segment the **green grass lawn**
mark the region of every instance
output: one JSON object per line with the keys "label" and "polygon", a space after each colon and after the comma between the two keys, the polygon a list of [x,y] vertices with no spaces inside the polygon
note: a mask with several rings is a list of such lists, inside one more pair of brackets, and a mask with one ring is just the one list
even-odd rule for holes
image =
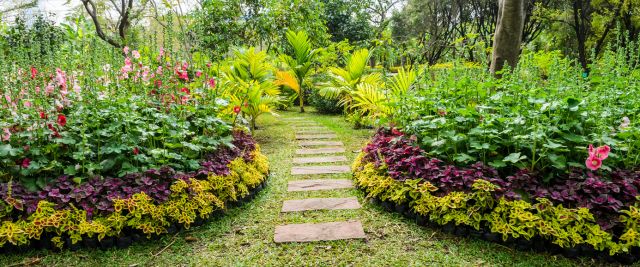
{"label": "green grass lawn", "polygon": [[[61,252],[35,251],[11,255],[0,255],[0,267],[25,262],[33,262],[48,266],[269,266],[424,266],[558,266],[589,265],[594,266],[604,264],[589,259],[571,260],[552,255],[518,251],[496,244],[444,234],[437,229],[421,227],[397,214],[384,211],[379,207],[370,205],[357,190],[342,190],[288,193],[286,189],[287,181],[305,178],[290,176],[291,162],[296,145],[293,128],[275,116],[262,116],[255,136],[262,146],[263,153],[270,158],[271,174],[268,187],[259,194],[255,200],[241,207],[230,209],[225,216],[214,220],[203,226],[182,231],[177,234],[135,244],[128,249],[66,251]],[[338,241],[292,244],[274,244],[273,239],[274,229],[277,225],[294,223],[344,221],[351,219],[361,220],[367,236],[367,240]],[[314,113],[280,112],[280,118],[302,117],[326,126],[337,133],[340,140],[344,142],[349,160],[353,160],[357,150],[365,144],[372,130],[354,130],[341,117],[319,115]],[[344,197],[357,196],[364,207],[358,210],[321,211],[281,214],[280,210],[283,200],[316,197]],[[349,175],[333,175],[326,178],[350,178]]]}

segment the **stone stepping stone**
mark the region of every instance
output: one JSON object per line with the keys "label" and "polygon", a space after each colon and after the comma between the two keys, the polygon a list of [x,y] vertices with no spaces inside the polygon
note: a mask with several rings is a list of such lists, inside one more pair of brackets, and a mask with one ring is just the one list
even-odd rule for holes
{"label": "stone stepping stone", "polygon": [[324,174],[335,174],[348,173],[352,170],[349,166],[343,165],[345,166],[301,166],[293,167],[291,173],[293,175],[303,175]]}
{"label": "stone stepping stone", "polygon": [[300,164],[319,163],[327,163],[344,162],[349,160],[344,156],[328,156],[326,157],[314,157],[294,158],[292,163],[296,164]]}
{"label": "stone stepping stone", "polygon": [[319,126],[320,125],[316,126],[294,126],[292,127],[298,131],[305,131],[305,130],[309,131],[316,130],[314,131],[323,130],[328,130],[328,128],[323,126]]}
{"label": "stone stepping stone", "polygon": [[327,147],[325,148],[305,149],[297,149],[296,152],[297,155],[310,155],[323,154],[327,154],[344,153],[345,149],[342,147]]}
{"label": "stone stepping stone", "polygon": [[353,184],[351,180],[341,179],[318,179],[316,180],[304,180],[290,181],[288,184],[288,191],[291,192],[308,191],[325,190],[344,189],[353,188]]}
{"label": "stone stepping stone", "polygon": [[305,134],[303,135],[296,135],[296,139],[300,140],[317,139],[328,139],[337,138],[337,135],[335,134]]}
{"label": "stone stepping stone", "polygon": [[335,132],[328,129],[321,129],[317,130],[301,131],[296,131],[296,134],[303,135],[307,135],[314,134],[312,135],[321,134],[335,134]]}
{"label": "stone stepping stone", "polygon": [[356,197],[350,197],[348,198],[316,198],[296,200],[288,200],[284,202],[281,212],[295,212],[299,211],[322,210],[329,210],[352,209],[357,209],[362,208],[358,201]]}
{"label": "stone stepping stone", "polygon": [[344,144],[340,141],[301,141],[297,144],[299,144],[299,146],[343,146]]}
{"label": "stone stepping stone", "polygon": [[356,239],[362,239],[366,238],[362,225],[360,221],[348,221],[346,222],[313,223],[299,224],[295,224],[276,226],[274,240],[276,243],[295,242],[330,241],[333,240]]}

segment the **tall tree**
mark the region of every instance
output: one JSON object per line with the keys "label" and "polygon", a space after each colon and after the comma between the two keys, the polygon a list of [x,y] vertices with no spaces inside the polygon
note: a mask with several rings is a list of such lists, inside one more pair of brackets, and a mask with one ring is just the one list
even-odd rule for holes
{"label": "tall tree", "polygon": [[499,5],[499,9],[496,29],[494,37],[492,59],[490,70],[494,75],[503,68],[505,63],[509,64],[513,69],[517,64],[519,56],[525,17],[524,10],[525,5],[524,0],[500,0]]}
{"label": "tall tree", "polygon": [[[123,0],[119,1],[113,0],[106,1],[102,0],[81,0],[85,10],[91,18],[96,30],[96,35],[103,40],[115,47],[122,48],[127,44],[128,33],[132,26],[132,22],[140,18],[149,4],[149,0]],[[116,15],[116,19],[112,21],[108,17],[109,11],[115,11]],[[113,31],[115,33],[109,33],[109,30]]]}

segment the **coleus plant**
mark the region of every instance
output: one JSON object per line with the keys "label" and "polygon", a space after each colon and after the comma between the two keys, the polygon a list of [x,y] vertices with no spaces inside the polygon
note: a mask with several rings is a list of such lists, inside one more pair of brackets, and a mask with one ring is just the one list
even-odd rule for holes
{"label": "coleus plant", "polygon": [[537,198],[546,198],[554,203],[563,205],[570,208],[575,207],[586,207],[595,215],[598,222],[604,229],[610,229],[617,225],[619,216],[619,211],[634,204],[640,188],[640,170],[614,170],[605,177],[597,172],[587,171],[581,168],[571,168],[568,172],[567,177],[547,183],[543,183],[539,173],[533,172],[527,169],[521,169],[509,176],[501,176],[495,168],[485,165],[481,162],[477,162],[464,167],[448,164],[441,160],[431,157],[417,145],[415,136],[408,136],[394,128],[379,130],[368,145],[362,150],[366,153],[364,160],[374,163],[377,168],[384,168],[392,179],[400,181],[412,179],[418,179],[429,182],[438,189],[433,194],[442,196],[455,191],[470,192],[475,181],[480,179],[485,180],[500,187],[493,194],[494,198],[521,199],[535,202]]}
{"label": "coleus plant", "polygon": [[[186,181],[193,177],[200,179],[207,179],[208,175],[229,175],[228,164],[236,158],[241,157],[248,162],[253,161],[252,154],[257,145],[251,136],[241,131],[233,131],[233,146],[222,148],[205,156],[203,160],[199,163],[200,167],[197,171],[189,172],[179,172],[168,166],[164,166],[158,169],[150,169],[140,172],[126,174],[122,177],[95,177],[78,185],[69,175],[62,175],[39,191],[29,191],[19,183],[0,183],[0,199],[4,199],[6,204],[12,205],[12,212],[4,215],[18,216],[29,215],[36,211],[38,202],[45,200],[55,204],[58,210],[74,207],[85,210],[89,219],[98,214],[104,215],[113,212],[113,199],[128,199],[134,194],[143,192],[150,197],[157,203],[162,203],[168,199],[170,193],[170,187],[175,181],[180,179]],[[10,204],[7,199],[13,200]]]}

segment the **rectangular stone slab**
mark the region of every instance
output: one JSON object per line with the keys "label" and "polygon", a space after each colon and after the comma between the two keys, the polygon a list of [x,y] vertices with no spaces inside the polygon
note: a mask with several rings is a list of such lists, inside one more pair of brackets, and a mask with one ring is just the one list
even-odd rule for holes
{"label": "rectangular stone slab", "polygon": [[356,197],[350,197],[348,198],[316,198],[296,200],[288,200],[284,202],[281,212],[294,212],[299,211],[322,210],[329,210],[352,209],[357,209],[362,208],[358,201]]}
{"label": "rectangular stone slab", "polygon": [[298,142],[299,146],[343,146],[343,143],[340,141],[302,141]]}
{"label": "rectangular stone slab", "polygon": [[288,184],[288,192],[306,191],[327,190],[342,189],[353,188],[353,184],[351,180],[341,179],[318,179],[314,180],[304,180],[290,181]]}
{"label": "rectangular stone slab", "polygon": [[299,135],[311,135],[330,134],[335,134],[335,132],[327,129],[322,129],[318,130],[310,130],[296,131],[296,134]]}
{"label": "rectangular stone slab", "polygon": [[316,157],[298,158],[294,158],[293,161],[294,164],[299,164],[318,163],[325,163],[344,162],[348,159],[344,156],[328,156],[326,157]]}
{"label": "rectangular stone slab", "polygon": [[323,174],[332,174],[349,173],[352,169],[348,166],[298,166],[292,168],[291,175],[302,175]]}
{"label": "rectangular stone slab", "polygon": [[298,131],[315,131],[324,130],[328,130],[328,128],[323,126],[294,126],[293,128]]}
{"label": "rectangular stone slab", "polygon": [[325,241],[351,239],[362,239],[366,238],[362,225],[360,221],[350,221],[348,222],[310,223],[302,224],[296,224],[276,226],[274,240],[277,243],[292,242],[302,242]]}
{"label": "rectangular stone slab", "polygon": [[315,134],[317,135],[310,134],[308,134],[303,135],[296,135],[296,139],[300,140],[317,139],[328,139],[337,138],[337,135],[335,134]]}
{"label": "rectangular stone slab", "polygon": [[326,148],[305,149],[297,149],[296,152],[297,155],[306,155],[323,154],[327,154],[344,153],[345,151],[346,150],[342,147],[328,147]]}

